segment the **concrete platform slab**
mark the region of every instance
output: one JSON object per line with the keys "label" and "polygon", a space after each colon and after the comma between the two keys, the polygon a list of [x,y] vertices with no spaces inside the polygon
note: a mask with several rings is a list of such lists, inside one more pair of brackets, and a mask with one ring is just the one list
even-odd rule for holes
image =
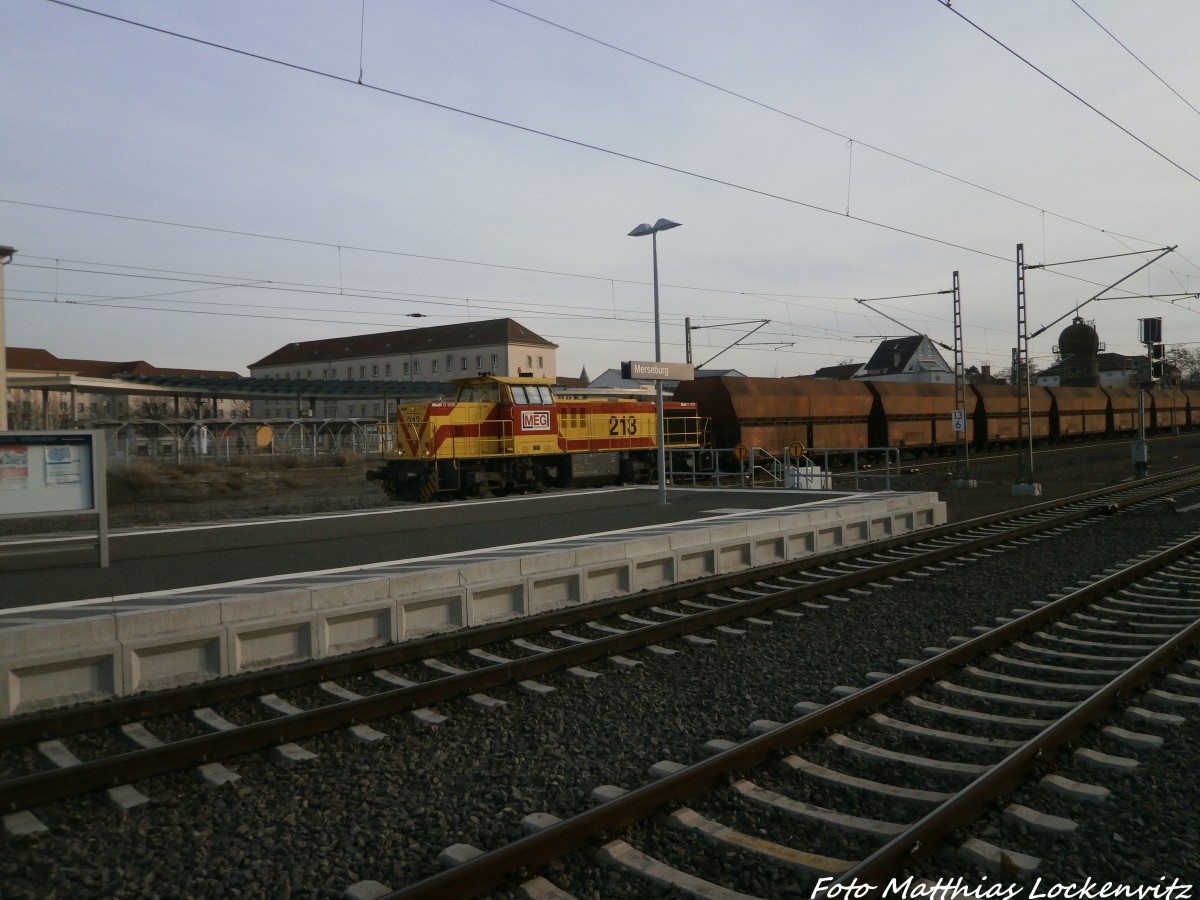
{"label": "concrete platform slab", "polygon": [[[715,509],[731,495],[697,492],[672,509],[654,511],[672,521],[529,542],[196,587],[0,610],[0,718],[77,702],[105,699],[343,653],[582,604],[693,579],[791,560],[945,523],[945,505],[931,492],[806,496],[782,491],[765,503],[762,491],[749,491],[747,508]],[[610,509],[596,521],[612,522],[617,514]],[[503,533],[521,534],[519,522]]]}

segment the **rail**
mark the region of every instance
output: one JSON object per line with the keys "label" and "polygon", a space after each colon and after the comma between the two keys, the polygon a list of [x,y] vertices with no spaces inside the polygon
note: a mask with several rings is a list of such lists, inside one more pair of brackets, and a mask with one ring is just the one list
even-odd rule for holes
{"label": "rail", "polygon": [[[645,819],[667,807],[683,803],[695,795],[782,752],[789,751],[824,731],[841,725],[962,665],[1097,598],[1200,549],[1200,537],[1194,537],[958,646],[711,757],[462,864],[457,867],[385,895],[390,898],[475,896],[498,885],[514,871],[527,872]],[[878,891],[855,893],[856,878],[876,885],[906,860],[927,857],[953,828],[972,820],[995,798],[1040,760],[1052,758],[1053,750],[1082,731],[1117,699],[1141,683],[1200,636],[1199,619],[1026,744],[988,773],[840,877],[836,883],[850,897],[878,896]],[[749,607],[775,608],[782,594],[750,602]],[[968,549],[961,545],[941,551],[946,560]],[[869,575],[848,576],[866,581],[882,573],[882,568]],[[724,607],[718,614],[728,616],[732,607]],[[827,594],[834,581],[824,582]],[[918,568],[910,558],[904,565]]]}

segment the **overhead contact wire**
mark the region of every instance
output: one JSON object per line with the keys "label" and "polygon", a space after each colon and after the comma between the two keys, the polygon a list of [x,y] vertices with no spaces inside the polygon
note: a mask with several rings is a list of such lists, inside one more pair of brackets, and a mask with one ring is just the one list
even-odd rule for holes
{"label": "overhead contact wire", "polygon": [[940,5],[949,10],[965,22],[1032,69],[1144,147],[1195,181],[1200,182],[1199,177],[1173,160],[1077,94],[1020,54],[967,17],[959,10],[954,8],[948,0],[936,0]]}
{"label": "overhead contact wire", "polygon": [[215,49],[381,93],[548,139],[682,175],[815,211],[848,219],[888,231],[1009,263],[1011,258],[863,217],[847,215],[820,205],[755,188],[593,144],[403,92],[367,83],[358,84],[354,79],[295,63],[286,61],[91,9],[61,0],[43,0],[46,2]]}

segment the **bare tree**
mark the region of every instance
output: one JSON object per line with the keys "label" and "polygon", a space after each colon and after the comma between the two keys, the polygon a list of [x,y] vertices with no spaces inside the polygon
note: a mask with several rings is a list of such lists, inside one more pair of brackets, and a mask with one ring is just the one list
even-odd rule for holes
{"label": "bare tree", "polygon": [[1179,380],[1181,384],[1191,386],[1200,385],[1200,349],[1183,345],[1174,345],[1166,348],[1164,355],[1164,361],[1179,372]]}
{"label": "bare tree", "polygon": [[174,402],[161,396],[142,396],[133,401],[130,405],[131,412],[135,418],[157,420],[161,420],[174,417]]}
{"label": "bare tree", "polygon": [[[1010,366],[994,372],[994,376],[1010,384],[1019,384],[1023,383],[1023,378],[1014,378],[1014,368]],[[1029,378],[1031,383],[1035,382],[1036,377],[1040,370],[1037,361],[1029,361]],[[1016,375],[1021,376],[1024,368],[1019,364],[1016,368]]]}

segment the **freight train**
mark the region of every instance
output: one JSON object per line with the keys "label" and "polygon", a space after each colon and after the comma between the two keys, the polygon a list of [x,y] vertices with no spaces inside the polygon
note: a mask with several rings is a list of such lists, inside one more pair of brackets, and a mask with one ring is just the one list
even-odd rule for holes
{"label": "freight train", "polygon": [[[542,490],[547,486],[592,485],[650,481],[657,464],[657,424],[655,403],[641,398],[615,396],[607,398],[554,396],[551,378],[481,376],[458,380],[456,400],[404,404],[397,407],[393,448],[385,453],[382,467],[367,472],[368,480],[378,480],[390,499],[418,501]],[[672,449],[692,449],[704,446],[704,425],[693,404],[673,402],[664,405],[664,447]]]}
{"label": "freight train", "polygon": [[[957,404],[954,385],[891,381],[837,381],[806,378],[764,378],[724,376],[681,382],[672,399],[694,403],[700,416],[710,419],[713,446],[730,447],[740,444],[779,453],[795,441],[813,449],[851,449],[895,447],[916,456],[952,451],[960,436],[952,427],[952,414]],[[1031,387],[1027,427],[1035,442],[1132,435],[1138,431],[1138,390],[1133,388]],[[971,384],[966,387],[966,441],[979,450],[1016,443],[1021,435],[1017,387],[1001,384]],[[1144,424],[1151,432],[1200,427],[1200,389],[1156,388],[1145,392]]]}
{"label": "freight train", "polygon": [[[653,478],[657,462],[657,427],[654,401],[631,395],[597,397],[553,393],[551,379],[481,376],[457,381],[457,400],[405,404],[398,406],[391,449],[385,452],[381,467],[367,472],[392,499],[422,501],[557,487],[646,482]],[[887,381],[838,381],[807,378],[765,378],[721,376],[682,382],[664,408],[664,451],[747,446],[782,455],[794,442],[837,458],[842,450],[894,447],[914,456],[950,452],[961,437],[951,424],[956,402],[954,385]],[[1030,389],[1028,433],[1037,442],[1133,435],[1138,431],[1138,390],[1131,388],[1038,387]],[[1015,444],[1022,435],[1017,388],[1001,384],[972,384],[966,388],[966,440],[977,449]],[[1200,427],[1200,389],[1155,389],[1145,392],[1145,426],[1152,431]]]}

